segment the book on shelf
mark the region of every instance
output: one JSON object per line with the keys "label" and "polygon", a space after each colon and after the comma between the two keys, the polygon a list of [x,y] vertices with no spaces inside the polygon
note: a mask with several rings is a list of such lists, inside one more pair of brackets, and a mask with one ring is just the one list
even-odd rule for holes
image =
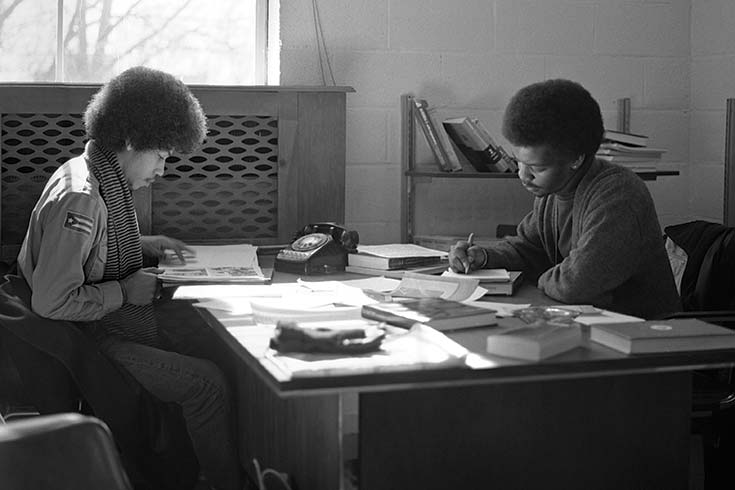
{"label": "book on shelf", "polygon": [[632,156],[660,158],[666,150],[662,148],[644,147],[639,147],[631,146],[620,143],[607,142],[601,144],[598,150],[597,154],[618,155],[625,155]]}
{"label": "book on shelf", "polygon": [[418,126],[421,127],[423,133],[432,152],[442,171],[450,172],[461,171],[463,167],[442,126],[437,125],[425,99],[413,98],[414,106],[413,112]]}
{"label": "book on shelf", "polygon": [[447,252],[431,249],[413,244],[387,244],[383,245],[359,245],[356,253],[350,253],[347,258],[348,266],[354,266],[388,270],[423,266],[436,265],[447,259]]}
{"label": "book on shelf", "polygon": [[631,162],[654,162],[660,159],[656,157],[650,157],[633,155],[607,154],[596,154],[597,158],[607,161],[612,162],[618,163]]}
{"label": "book on shelf", "polygon": [[626,354],[653,353],[659,353],[716,349],[735,349],[735,331],[694,318],[600,324],[590,326],[590,339]]}
{"label": "book on shelf", "polygon": [[656,163],[659,159],[635,157],[629,157],[617,155],[602,155],[598,154],[595,158],[625,167],[637,173],[652,172],[656,172],[657,168]]}
{"label": "book on shelf", "polygon": [[[500,295],[511,296],[515,293],[522,282],[523,275],[522,271],[507,271],[504,269],[483,269],[464,274],[456,273],[450,270],[445,271],[442,275],[452,277],[470,279],[479,279],[479,285],[488,291],[484,295]],[[507,278],[503,279],[499,279],[499,273],[494,271],[503,271],[507,274]]]}
{"label": "book on shelf", "polygon": [[362,317],[383,322],[404,328],[410,328],[417,323],[425,324],[440,331],[448,331],[468,328],[492,326],[497,324],[496,311],[491,309],[478,307],[460,302],[434,297],[427,297],[423,298],[368,304],[362,306]]}
{"label": "book on shelf", "polygon": [[406,272],[415,272],[425,274],[439,274],[448,269],[448,261],[442,260],[441,262],[430,265],[425,265],[395,269],[382,269],[347,265],[345,268],[345,272],[374,276],[381,276],[389,278],[402,279]]}
{"label": "book on shelf", "polygon": [[580,325],[560,326],[542,324],[538,326],[526,326],[496,334],[488,335],[486,342],[486,349],[488,353],[496,355],[533,361],[538,361],[567,351],[581,345],[584,338]]}
{"label": "book on shelf", "polygon": [[606,129],[603,134],[603,142],[606,140],[612,142],[622,143],[630,146],[643,147],[647,146],[648,140],[648,136],[639,134],[618,131]]}
{"label": "book on shelf", "polygon": [[462,156],[479,172],[502,172],[511,170],[510,159],[505,151],[500,151],[494,142],[486,140],[482,132],[477,126],[476,119],[465,117],[445,119],[442,124],[457,151],[458,155]]}
{"label": "book on shelf", "polygon": [[471,118],[471,122],[474,123],[475,127],[487,146],[487,148],[494,148],[499,153],[501,157],[498,163],[503,172],[504,171],[518,172],[518,167],[515,159],[508,154],[501,145],[497,144],[491,135],[489,131],[482,121],[476,118]]}

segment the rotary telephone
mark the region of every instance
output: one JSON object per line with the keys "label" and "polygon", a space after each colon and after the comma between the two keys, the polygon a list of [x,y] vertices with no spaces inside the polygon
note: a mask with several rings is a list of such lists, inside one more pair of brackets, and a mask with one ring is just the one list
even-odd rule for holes
{"label": "rotary telephone", "polygon": [[359,234],[355,231],[349,231],[339,225],[329,222],[321,222],[307,225],[297,233],[294,241],[286,248],[280,250],[275,259],[274,267],[276,271],[307,275],[320,274],[327,274],[344,271],[347,264],[347,254],[356,251],[359,240]]}

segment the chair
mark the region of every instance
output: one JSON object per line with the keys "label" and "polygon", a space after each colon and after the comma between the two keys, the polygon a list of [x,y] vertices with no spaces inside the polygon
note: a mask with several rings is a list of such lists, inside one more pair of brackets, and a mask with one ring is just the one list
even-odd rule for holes
{"label": "chair", "polygon": [[0,426],[0,472],[3,490],[59,490],[76,489],[133,490],[130,482],[123,468],[110,432],[106,425],[97,418],[73,413],[64,413],[12,421]]}
{"label": "chair", "polygon": [[[735,330],[735,228],[699,220],[666,227],[664,231],[667,237],[686,253],[686,263],[681,276],[680,292],[684,311],[669,316],[669,318],[697,318]],[[711,488],[728,475],[727,470],[735,453],[735,370],[728,369],[701,370],[693,372],[692,434],[701,434],[704,448],[705,482],[706,488]]]}

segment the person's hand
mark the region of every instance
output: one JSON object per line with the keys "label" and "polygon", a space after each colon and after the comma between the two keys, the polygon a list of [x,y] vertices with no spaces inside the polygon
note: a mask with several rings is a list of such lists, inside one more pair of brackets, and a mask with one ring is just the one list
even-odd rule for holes
{"label": "person's hand", "polygon": [[172,250],[177,256],[183,265],[187,263],[184,254],[185,251],[193,255],[195,254],[194,250],[187,246],[183,241],[165,236],[161,235],[153,235],[151,236],[141,236],[141,243],[143,254],[147,256],[157,258],[159,261],[165,258],[165,254],[166,250]]}
{"label": "person's hand", "polygon": [[486,252],[481,246],[475,245],[471,245],[466,241],[458,241],[455,245],[450,248],[449,255],[449,266],[454,272],[463,273],[467,273],[473,270],[480,269],[486,260]]}
{"label": "person's hand", "polygon": [[160,284],[157,275],[164,271],[157,268],[143,268],[119,281],[125,298],[124,303],[128,303],[138,305],[144,305],[149,304],[158,297],[160,290]]}

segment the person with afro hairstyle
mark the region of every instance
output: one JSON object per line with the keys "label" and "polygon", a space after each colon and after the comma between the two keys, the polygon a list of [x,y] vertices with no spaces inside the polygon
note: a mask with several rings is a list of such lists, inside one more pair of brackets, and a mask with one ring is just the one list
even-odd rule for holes
{"label": "person with afro hairstyle", "polygon": [[242,476],[238,460],[229,390],[222,371],[212,362],[171,351],[159,332],[152,304],[158,295],[158,269],[143,267],[143,257],[160,258],[167,248],[179,254],[188,248],[182,241],[163,236],[140,236],[132,191],[149,185],[164,172],[165,161],[173,152],[190,153],[205,140],[206,120],[199,103],[184,83],[167,73],[144,67],[133,67],[113,78],[94,95],[86,109],[84,121],[89,139],[82,154],[65,162],[51,176],[32,212],[27,232],[18,257],[18,271],[30,287],[32,311],[43,317],[75,322],[93,337],[104,354],[128,372],[149,392],[161,401],[180,405],[192,445],[206,479],[217,489],[234,490],[240,488]]}
{"label": "person with afro hairstyle", "polygon": [[511,145],[519,168],[518,176],[524,188],[535,196],[533,207],[517,227],[517,234],[483,247],[460,241],[450,251],[450,267],[457,272],[482,268],[502,268],[520,270],[548,296],[558,301],[571,304],[587,304],[644,318],[654,318],[680,310],[680,303],[653,201],[644,182],[630,170],[595,158],[604,130],[600,108],[589,92],[578,83],[562,79],[553,79],[529,85],[519,90],[511,99],[504,113],[503,134]]}

